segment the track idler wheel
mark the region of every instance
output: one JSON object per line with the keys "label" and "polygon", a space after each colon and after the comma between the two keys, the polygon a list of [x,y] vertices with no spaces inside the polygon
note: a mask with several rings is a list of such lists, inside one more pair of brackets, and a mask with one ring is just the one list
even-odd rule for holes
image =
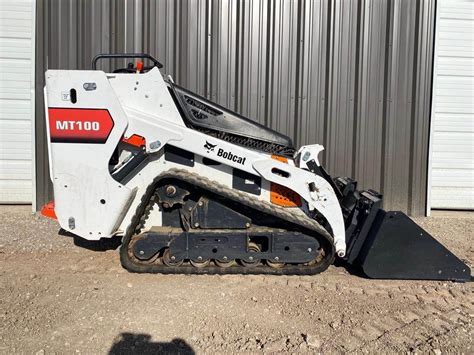
{"label": "track idler wheel", "polygon": [[[260,259],[256,258],[251,255],[246,259],[248,260],[241,259],[240,262],[243,266],[247,267],[251,267],[256,266],[260,263]],[[258,253],[260,252],[260,248],[257,244],[253,242],[249,242],[248,248],[248,252],[251,253]]]}

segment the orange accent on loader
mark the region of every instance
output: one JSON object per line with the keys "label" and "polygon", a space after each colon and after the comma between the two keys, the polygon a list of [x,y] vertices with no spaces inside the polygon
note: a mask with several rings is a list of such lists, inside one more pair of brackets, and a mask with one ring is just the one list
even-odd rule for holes
{"label": "orange accent on loader", "polygon": [[[272,182],[270,190],[270,200],[273,204],[284,207],[299,207],[302,205],[301,198],[297,193],[290,189],[286,187]],[[288,158],[276,155],[272,155],[272,159],[274,159],[287,164],[288,162]]]}
{"label": "orange accent on loader", "polygon": [[41,212],[42,215],[48,218],[57,220],[57,217],[54,210],[55,204],[54,206],[54,201],[50,201],[42,207]]}
{"label": "orange accent on loader", "polygon": [[146,143],[146,141],[144,137],[134,134],[128,138],[123,137],[122,140],[122,142],[138,147],[144,147]]}

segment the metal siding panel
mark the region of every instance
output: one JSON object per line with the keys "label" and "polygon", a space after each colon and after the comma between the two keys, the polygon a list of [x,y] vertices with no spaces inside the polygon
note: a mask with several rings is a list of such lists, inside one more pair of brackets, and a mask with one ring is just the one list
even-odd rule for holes
{"label": "metal siding panel", "polygon": [[182,8],[183,13],[181,17],[185,20],[184,29],[182,33],[182,38],[180,45],[183,61],[182,67],[183,71],[182,78],[180,84],[201,95],[206,96],[206,73],[207,69],[206,56],[206,46],[208,41],[206,16],[207,4],[205,0],[194,0],[189,2],[187,6]]}
{"label": "metal siding panel", "polygon": [[47,150],[47,144],[46,140],[43,97],[39,93],[43,91],[44,79],[44,71],[47,67],[46,54],[49,52],[45,50],[49,39],[44,32],[44,24],[48,22],[49,13],[47,4],[43,1],[37,1],[36,6],[36,44],[35,63],[36,67],[35,74],[35,90],[36,94],[35,109],[35,114],[36,118],[35,122],[36,148],[35,146],[36,162],[36,183],[37,187],[35,196],[37,209],[40,209],[44,203],[48,201],[52,195],[52,190],[49,175],[49,168]]}
{"label": "metal siding panel", "polygon": [[389,201],[385,206],[389,205],[389,209],[406,209],[409,179],[409,171],[411,123],[411,106],[413,62],[413,48],[414,22],[415,2],[396,1],[394,5],[393,43],[391,53],[392,60],[391,73],[392,78],[388,92],[389,98],[387,117],[387,130],[385,138],[390,149],[386,151],[386,175],[388,179],[384,181],[383,190]]}
{"label": "metal siding panel", "polygon": [[298,129],[295,139],[297,145],[311,144],[316,142],[325,143],[325,134],[326,86],[328,74],[327,68],[328,68],[327,60],[329,51],[327,38],[330,31],[328,17],[329,10],[328,5],[328,1],[323,0],[319,1],[305,1],[303,21],[304,25],[302,40],[300,72],[300,87],[301,97],[298,108]]}
{"label": "metal siding panel", "polygon": [[269,36],[267,15],[269,3],[266,1],[253,0],[248,2],[241,2],[241,49],[239,59],[240,67],[238,84],[239,111],[244,115],[261,123],[265,124],[266,81],[268,66],[268,52],[265,50],[268,46],[268,34]]}
{"label": "metal siding panel", "polygon": [[427,195],[428,163],[431,105],[432,78],[433,72],[434,34],[436,11],[436,0],[428,0],[421,3],[419,11],[420,18],[416,30],[419,37],[416,48],[417,52],[417,60],[414,75],[416,78],[416,88],[414,93],[413,126],[411,160],[411,182],[408,201],[409,205],[407,211],[413,215],[424,215],[426,211]]}
{"label": "metal siding panel", "polygon": [[213,68],[210,74],[211,89],[210,90],[211,94],[210,99],[218,103],[231,109],[235,109],[235,83],[237,70],[236,65],[237,37],[237,1],[212,1],[211,22],[212,22],[211,45],[211,68]]}
{"label": "metal siding panel", "polygon": [[[38,45],[47,45],[38,64],[38,88],[42,83],[47,59],[51,68],[89,68],[91,57],[99,52],[148,51],[165,63],[165,72],[172,75],[176,82],[227,107],[291,136],[297,145],[319,143],[327,146],[322,158],[331,174],[352,176],[359,180],[360,187],[380,189],[385,195],[385,206],[422,215],[426,196],[426,163],[428,134],[432,47],[434,23],[434,0],[417,2],[405,0],[347,0],[341,1],[319,0],[248,0],[190,0],[177,2],[170,0],[66,1],[46,0],[38,5],[43,18],[38,23]],[[47,162],[43,139],[42,96],[37,94],[37,129],[39,152],[43,162]],[[48,194],[47,170],[44,163],[38,168],[39,182],[38,203],[39,207]],[[459,60],[458,65],[469,71],[468,65]],[[109,70],[110,65],[104,62],[102,69]]]}
{"label": "metal siding panel", "polygon": [[297,26],[298,22],[298,1],[273,1],[273,9],[271,18],[273,30],[269,51],[272,57],[270,61],[269,95],[271,96],[271,101],[270,108],[268,112],[267,125],[276,130],[291,137],[295,136],[294,130],[296,92],[297,62],[298,30]]}
{"label": "metal siding panel", "polygon": [[353,173],[354,121],[357,115],[354,115],[356,87],[356,70],[358,55],[357,40],[358,32],[358,12],[361,4],[356,2],[332,2],[332,28],[330,41],[331,45],[331,53],[329,65],[330,80],[329,85],[327,124],[325,128],[326,142],[326,165],[330,173],[334,175],[345,175]]}
{"label": "metal siding panel", "polygon": [[163,0],[159,1],[151,1],[147,2],[148,6],[144,6],[146,16],[147,20],[144,24],[144,51],[154,54],[164,65],[167,73],[175,77],[176,66],[175,62],[174,47],[173,47],[175,32],[174,12],[175,8],[175,2],[171,0]]}
{"label": "metal siding panel", "polygon": [[354,135],[354,171],[353,176],[362,183],[361,188],[372,188],[384,192],[381,183],[383,164],[382,158],[385,141],[384,140],[383,129],[386,117],[384,113],[385,102],[386,98],[384,88],[390,80],[387,69],[389,65],[388,51],[390,38],[389,25],[386,20],[390,9],[386,1],[367,1],[361,9],[360,42],[358,84],[356,95],[356,111]]}

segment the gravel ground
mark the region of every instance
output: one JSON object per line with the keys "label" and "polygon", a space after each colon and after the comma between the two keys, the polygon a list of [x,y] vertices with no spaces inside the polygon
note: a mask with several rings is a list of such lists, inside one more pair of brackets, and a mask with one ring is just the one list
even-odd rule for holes
{"label": "gravel ground", "polygon": [[[29,206],[0,206],[0,353],[31,353],[36,354],[59,353],[168,353],[265,352],[269,353],[352,352],[429,352],[437,354],[442,352],[473,353],[472,340],[474,310],[473,283],[460,284],[451,282],[370,280],[351,275],[342,267],[332,267],[323,274],[303,277],[230,275],[226,276],[143,275],[131,274],[122,269],[116,250],[93,251],[75,245],[71,237],[60,235],[57,223],[31,214]],[[473,214],[466,213],[445,217],[421,218],[415,220],[472,267],[474,259],[473,231],[474,223]]]}

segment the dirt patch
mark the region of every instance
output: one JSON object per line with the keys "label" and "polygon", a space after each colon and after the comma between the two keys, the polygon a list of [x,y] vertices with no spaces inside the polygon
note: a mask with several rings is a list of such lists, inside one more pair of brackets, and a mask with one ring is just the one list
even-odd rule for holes
{"label": "dirt patch", "polygon": [[[129,353],[258,352],[407,352],[457,352],[472,353],[472,337],[474,312],[473,283],[402,281],[373,281],[351,275],[342,267],[332,267],[322,275],[299,277],[275,276],[198,276],[144,275],[130,274],[121,268],[116,250],[93,252],[74,245],[72,238],[58,235],[59,226],[54,222],[31,215],[27,207],[0,207],[0,353]],[[442,217],[416,219],[420,224],[471,266],[474,259],[473,236],[474,219]]]}

